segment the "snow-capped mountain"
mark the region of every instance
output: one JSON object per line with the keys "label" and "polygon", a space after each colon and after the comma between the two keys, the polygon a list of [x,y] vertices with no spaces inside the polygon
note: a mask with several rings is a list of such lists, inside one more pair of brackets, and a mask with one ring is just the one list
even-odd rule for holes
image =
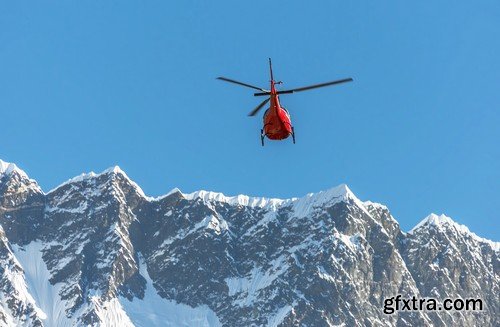
{"label": "snow-capped mountain", "polygon": [[[117,166],[98,174],[90,173],[75,177],[46,193],[16,165],[0,162],[0,326],[336,326],[448,326],[498,326],[500,321],[499,256],[500,243],[482,239],[446,216],[430,215],[408,233],[403,233],[386,206],[368,201],[362,203],[345,184],[326,191],[286,200],[242,196],[228,197],[219,193],[203,191],[185,194],[176,189],[159,198],[150,198]],[[399,294],[404,297],[465,298],[482,298],[485,306],[482,311],[403,311],[388,315],[383,312],[383,300]]]}

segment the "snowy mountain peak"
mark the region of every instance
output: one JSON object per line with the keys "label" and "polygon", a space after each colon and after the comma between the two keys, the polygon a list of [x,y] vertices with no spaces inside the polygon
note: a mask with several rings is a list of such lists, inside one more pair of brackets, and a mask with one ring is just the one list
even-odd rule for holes
{"label": "snowy mountain peak", "polygon": [[146,197],[143,191],[135,182],[131,180],[125,172],[118,166],[114,166],[104,170],[100,173],[96,173],[92,171],[88,173],[83,173],[66,181],[48,192],[46,193],[49,194],[67,185],[72,184],[79,183],[90,180],[94,180],[106,175],[110,178],[117,176],[121,176],[129,182],[136,190],[141,196]]}
{"label": "snowy mountain peak", "polygon": [[106,174],[119,175],[120,175],[128,181],[142,197],[146,198],[146,196],[141,187],[130,178],[128,176],[119,166],[115,165],[115,166],[109,168],[103,171],[100,175]]}
{"label": "snowy mountain peak", "polygon": [[362,203],[354,194],[345,183],[340,185],[327,190],[314,193],[310,193],[303,197],[291,200],[294,204],[294,210],[297,216],[301,217],[307,215],[309,211],[313,208],[317,208],[326,206],[330,206],[340,202],[346,202],[350,200],[354,202],[359,208],[365,211],[366,210]]}
{"label": "snowy mountain peak", "polygon": [[101,174],[107,174],[111,173],[118,174],[120,173],[125,175],[126,176],[125,172],[117,165],[114,166],[109,168],[103,171]]}
{"label": "snowy mountain peak", "polygon": [[499,251],[500,249],[500,242],[494,242],[490,240],[480,237],[474,233],[469,230],[469,228],[464,225],[460,224],[456,222],[451,218],[443,214],[439,215],[431,213],[408,232],[411,234],[413,234],[420,230],[424,229],[428,229],[430,227],[434,227],[441,230],[451,229],[463,235],[469,236],[477,241],[481,243],[486,243],[491,246],[492,250]]}
{"label": "snowy mountain peak", "polygon": [[443,214],[439,215],[432,213],[426,217],[414,227],[409,231],[409,233],[413,233],[419,229],[425,227],[433,226],[440,227],[444,225],[447,225],[455,227],[455,226],[462,230],[464,232],[470,232],[467,227],[464,226],[459,224],[454,221],[449,217]]}
{"label": "snowy mountain peak", "polygon": [[48,192],[49,193],[50,193],[56,189],[69,184],[79,183],[88,180],[97,178],[102,176],[103,175],[111,174],[124,173],[118,166],[108,168],[100,173],[96,173],[92,171],[87,173],[83,173],[77,176],[70,179],[56,187],[55,189]]}
{"label": "snowy mountain peak", "polygon": [[16,172],[20,174],[22,176],[27,178],[27,174],[22,170],[18,168],[16,164],[12,163],[6,162],[0,159],[0,176],[3,175],[10,175],[14,172]]}
{"label": "snowy mountain peak", "polygon": [[453,219],[449,217],[444,214],[439,215],[432,213],[423,220],[426,221],[427,224],[437,225],[448,224],[457,224]]}
{"label": "snowy mountain peak", "polygon": [[327,199],[338,198],[358,200],[356,196],[354,194],[346,184],[341,184],[337,186],[326,190],[315,193],[311,193],[307,194],[304,198],[311,198],[329,200]]}

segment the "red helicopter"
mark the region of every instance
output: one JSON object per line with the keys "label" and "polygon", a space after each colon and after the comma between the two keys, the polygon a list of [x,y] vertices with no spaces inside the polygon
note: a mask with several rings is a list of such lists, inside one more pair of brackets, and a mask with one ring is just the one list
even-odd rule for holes
{"label": "red helicopter", "polygon": [[254,96],[270,96],[266,100],[262,101],[259,105],[248,114],[248,116],[253,116],[270,101],[270,106],[264,114],[263,121],[264,124],[261,130],[261,142],[264,147],[264,136],[272,140],[282,140],[287,138],[291,135],[295,145],[295,133],[294,128],[291,123],[291,119],[287,110],[281,106],[279,99],[279,95],[284,94],[289,94],[302,91],[353,81],[352,77],[339,80],[308,86],[293,89],[283,90],[276,90],[276,85],[284,83],[281,81],[275,81],[273,77],[271,58],[269,58],[270,78],[270,90],[265,89],[224,77],[216,77],[220,80],[237,84],[261,91],[262,92],[254,93]]}

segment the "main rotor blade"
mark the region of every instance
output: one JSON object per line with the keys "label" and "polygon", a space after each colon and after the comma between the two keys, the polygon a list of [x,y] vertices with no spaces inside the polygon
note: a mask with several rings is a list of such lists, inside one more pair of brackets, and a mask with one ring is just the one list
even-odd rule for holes
{"label": "main rotor blade", "polygon": [[262,102],[254,109],[247,115],[249,116],[253,116],[265,105],[270,101],[270,98],[268,98]]}
{"label": "main rotor blade", "polygon": [[263,92],[268,92],[268,90],[248,84],[234,80],[228,78],[222,77],[217,77],[217,79],[228,82],[244,86],[258,90],[259,90]]}
{"label": "main rotor blade", "polygon": [[284,90],[278,91],[278,94],[283,93],[290,93],[304,91],[316,88],[324,87],[332,85],[344,83],[353,81],[353,79],[351,78],[345,78],[347,79],[343,79],[314,85],[297,88],[288,90]]}
{"label": "main rotor blade", "polygon": [[[292,90],[284,90],[282,91],[278,91],[275,93],[279,95],[282,94],[287,94],[294,93],[294,91]],[[254,93],[254,96],[268,96],[272,93],[268,92],[257,92],[259,93]]]}

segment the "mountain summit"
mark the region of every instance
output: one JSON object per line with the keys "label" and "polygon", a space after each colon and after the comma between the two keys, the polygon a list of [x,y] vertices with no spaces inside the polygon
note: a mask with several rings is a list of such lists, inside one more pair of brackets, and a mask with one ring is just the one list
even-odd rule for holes
{"label": "mountain summit", "polygon": [[[46,193],[16,165],[0,162],[0,326],[7,326],[370,326],[448,326],[497,326],[500,320],[499,287],[499,243],[483,239],[444,215],[430,215],[408,233],[403,232],[386,206],[372,202],[359,200],[346,185],[292,199],[269,199],[241,195],[229,197],[220,193],[200,191],[184,195],[178,188],[159,198],[149,197],[117,166],[98,174],[90,173],[75,177]],[[384,299],[399,295],[405,298],[481,298],[484,304],[483,311],[403,311],[387,314],[383,313]]]}

